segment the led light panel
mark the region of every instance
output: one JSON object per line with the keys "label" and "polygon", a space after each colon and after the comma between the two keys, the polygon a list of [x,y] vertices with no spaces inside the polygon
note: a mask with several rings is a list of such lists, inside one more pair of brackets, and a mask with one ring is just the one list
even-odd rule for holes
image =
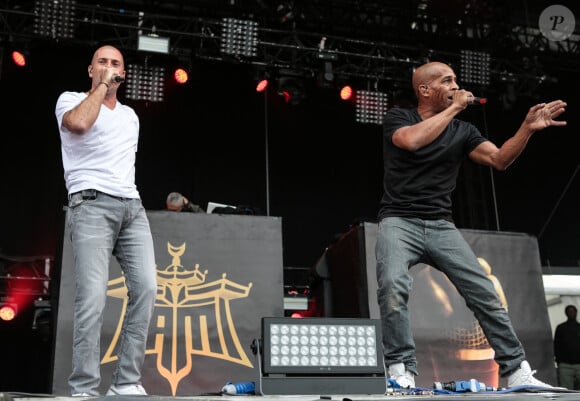
{"label": "led light panel", "polygon": [[359,373],[381,373],[383,369],[382,355],[378,352],[380,341],[380,327],[378,321],[369,319],[328,319],[310,318],[294,319],[272,318],[263,318],[263,339],[264,373],[323,373],[328,374]]}

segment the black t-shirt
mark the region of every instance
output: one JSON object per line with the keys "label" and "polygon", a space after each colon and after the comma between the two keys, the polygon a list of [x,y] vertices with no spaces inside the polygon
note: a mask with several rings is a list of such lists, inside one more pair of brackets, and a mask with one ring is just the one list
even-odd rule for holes
{"label": "black t-shirt", "polygon": [[559,363],[580,364],[580,324],[576,321],[566,321],[566,322],[559,324],[556,328],[554,339],[554,350],[556,362]]}
{"label": "black t-shirt", "polygon": [[452,222],[451,195],[456,186],[457,175],[462,162],[474,148],[486,140],[474,125],[454,118],[441,135],[428,145],[414,152],[409,151],[396,147],[392,141],[392,135],[400,127],[413,125],[422,121],[416,109],[407,109],[393,108],[388,111],[383,124],[383,156],[384,164],[383,193],[378,216],[379,220],[387,216],[414,217],[426,219],[446,219]]}

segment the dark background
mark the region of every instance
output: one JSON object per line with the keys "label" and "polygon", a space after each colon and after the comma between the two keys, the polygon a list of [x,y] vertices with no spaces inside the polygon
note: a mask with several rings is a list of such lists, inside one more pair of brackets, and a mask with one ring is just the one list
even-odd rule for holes
{"label": "dark background", "polygon": [[[382,165],[380,125],[355,123],[354,104],[339,100],[337,89],[313,88],[306,99],[296,106],[288,104],[271,87],[265,95],[254,92],[251,66],[202,61],[194,66],[190,81],[184,86],[169,88],[166,100],[160,103],[127,100],[120,94],[121,101],[134,107],[142,123],[136,170],[136,181],[146,208],[152,210],[164,209],[166,194],[178,190],[205,209],[208,201],[256,207],[265,215],[269,196],[270,215],[283,217],[285,266],[312,266],[334,234],[344,232],[354,220],[375,218],[381,194]],[[559,73],[559,85],[539,89],[535,95],[518,98],[509,110],[505,110],[499,98],[490,95],[487,106],[468,108],[458,117],[472,122],[498,146],[516,131],[530,106],[540,101],[562,98],[570,104],[562,118],[569,122],[565,128],[549,128],[534,135],[520,158],[505,172],[494,172],[495,201],[490,169],[466,162],[455,196],[455,217],[457,225],[464,228],[497,229],[494,202],[497,207],[500,230],[538,234],[549,221],[539,241],[543,265],[578,266],[579,215],[576,209],[580,193],[578,178],[573,176],[578,165],[579,136],[574,132],[578,119],[577,95],[572,74]],[[29,65],[20,71],[6,64],[0,84],[4,143],[0,169],[2,184],[0,241],[3,253],[11,255],[54,255],[60,240],[58,231],[66,199],[58,133],[54,111],[56,99],[63,90],[85,91],[91,83],[85,73],[94,48],[65,47],[42,43],[31,53]],[[269,162],[266,167],[266,136]],[[265,184],[269,177],[269,195]]]}
{"label": "dark background", "polygon": [[[190,80],[184,87],[168,84],[165,102],[157,103],[129,100],[121,90],[120,101],[134,107],[142,123],[135,178],[146,209],[162,210],[168,192],[180,191],[194,203],[206,207],[208,201],[252,207],[282,218],[284,265],[310,268],[335,237],[360,220],[374,220],[382,191],[381,128],[377,125],[356,123],[354,105],[338,99],[338,86],[322,89],[313,78],[305,81],[307,97],[298,105],[286,104],[272,83],[265,95],[254,92],[255,64],[205,57],[196,51],[189,56]],[[566,128],[550,128],[534,135],[520,158],[505,172],[497,172],[465,162],[454,198],[456,224],[461,228],[520,232],[538,236],[542,265],[578,268],[580,259],[580,177],[576,176],[580,161],[578,126],[578,39],[575,50],[552,53],[537,45],[509,47],[500,35],[485,41],[470,41],[442,28],[451,20],[457,21],[473,2],[431,2],[429,12],[438,22],[440,36],[422,32],[410,33],[369,22],[365,27],[328,20],[347,10],[356,15],[362,6],[354,1],[329,2],[326,20],[322,1],[310,2],[322,11],[310,20],[306,5],[291,26],[276,25],[276,29],[311,31],[363,40],[385,40],[429,50],[430,59],[451,63],[457,72],[460,66],[454,54],[464,47],[487,52],[506,62],[494,64],[491,85],[486,88],[466,87],[489,99],[486,107],[470,107],[457,117],[473,122],[488,138],[499,146],[516,131],[530,106],[560,97],[569,103],[563,118],[569,122]],[[2,42],[4,53],[0,81],[0,109],[2,114],[0,172],[0,253],[7,255],[24,256],[45,255],[58,261],[66,193],[63,177],[59,136],[53,109],[62,90],[88,91],[90,83],[86,71],[93,53],[104,38],[71,41],[30,38],[25,42],[29,56],[26,68],[14,68],[9,58],[9,50],[23,43],[4,27]],[[33,365],[28,358],[1,357],[19,365],[16,370],[4,365],[2,370],[20,372],[16,377],[0,374],[0,390],[48,392],[45,374],[50,354],[49,340],[27,330],[27,324],[2,325],[0,329],[9,341],[20,341],[28,346],[13,348],[15,355],[39,355]],[[549,2],[486,2],[496,14],[480,18],[537,27],[538,14]],[[412,104],[410,89],[411,68],[420,64],[425,58],[411,60],[392,82],[381,81],[379,89],[389,92],[389,106]],[[199,1],[199,13],[248,17],[248,10],[258,6],[264,22],[276,11],[261,2],[228,2],[236,7]],[[153,8],[180,2],[126,2],[127,9]],[[107,42],[121,47],[128,63],[142,56],[111,37]],[[506,70],[521,78],[511,87],[498,78]],[[400,6],[402,15],[417,11],[420,0]],[[356,76],[352,83],[362,89],[371,84]],[[526,78],[544,74],[551,78],[541,83]],[[15,2],[5,1],[3,7],[14,7]],[[533,68],[524,68],[532,59]],[[368,4],[369,11],[379,6]]]}

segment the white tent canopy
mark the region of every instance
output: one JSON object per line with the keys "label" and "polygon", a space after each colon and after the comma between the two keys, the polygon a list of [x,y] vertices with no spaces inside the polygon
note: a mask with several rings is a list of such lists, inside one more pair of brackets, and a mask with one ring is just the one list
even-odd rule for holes
{"label": "white tent canopy", "polygon": [[544,290],[546,295],[580,295],[580,275],[543,275]]}

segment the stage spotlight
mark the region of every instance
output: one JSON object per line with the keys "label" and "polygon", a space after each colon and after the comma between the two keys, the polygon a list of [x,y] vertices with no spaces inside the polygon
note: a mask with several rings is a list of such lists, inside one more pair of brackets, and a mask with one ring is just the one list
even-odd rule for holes
{"label": "stage spotlight", "polygon": [[318,85],[323,88],[330,88],[334,86],[335,75],[333,71],[333,65],[331,61],[325,61],[323,66],[321,70],[318,74]]}
{"label": "stage spotlight", "polygon": [[260,92],[264,92],[267,88],[269,83],[268,79],[263,79],[259,81],[256,86],[256,91],[260,93]]}
{"label": "stage spotlight", "polygon": [[253,346],[259,367],[258,385],[256,391],[264,395],[331,394],[386,394],[386,380],[381,341],[380,323],[378,319],[317,318],[307,317],[298,319],[288,318],[262,318],[262,338],[254,341]]}
{"label": "stage spotlight", "polygon": [[269,85],[271,76],[271,72],[262,68],[256,68],[253,73],[253,81],[256,85],[255,88],[256,92],[261,93],[265,92]]}
{"label": "stage spotlight", "polygon": [[225,54],[230,54],[238,56],[254,57],[257,53],[257,49],[258,41],[257,37],[258,33],[258,23],[250,20],[243,20],[231,18],[222,18],[222,31],[220,51]]}
{"label": "stage spotlight", "polygon": [[138,35],[138,44],[137,49],[140,51],[145,51],[152,52],[156,53],[169,54],[170,48],[169,43],[170,39],[166,37],[161,37],[155,34],[151,34],[147,35]]}
{"label": "stage spotlight", "polygon": [[345,101],[351,100],[353,96],[353,88],[348,85],[344,86],[343,86],[340,91],[340,98]]}
{"label": "stage spotlight", "polygon": [[23,67],[26,66],[27,60],[26,62],[26,57],[24,53],[16,50],[13,50],[11,56],[14,63],[16,65],[19,67]]}
{"label": "stage spotlight", "polygon": [[362,123],[368,123],[381,125],[384,117],[387,111],[387,93],[368,91],[357,91],[356,96],[356,121]]}
{"label": "stage spotlight", "polygon": [[0,307],[0,319],[6,321],[10,321],[14,319],[17,315],[18,311],[17,305],[14,303],[3,303]]}
{"label": "stage spotlight", "polygon": [[290,77],[283,77],[278,79],[278,95],[284,98],[285,102],[292,105],[298,105],[306,96],[304,85],[302,81],[296,78]]}
{"label": "stage spotlight", "polygon": [[177,68],[174,73],[174,77],[175,81],[179,84],[185,84],[188,80],[189,76],[187,71],[181,68]]}

